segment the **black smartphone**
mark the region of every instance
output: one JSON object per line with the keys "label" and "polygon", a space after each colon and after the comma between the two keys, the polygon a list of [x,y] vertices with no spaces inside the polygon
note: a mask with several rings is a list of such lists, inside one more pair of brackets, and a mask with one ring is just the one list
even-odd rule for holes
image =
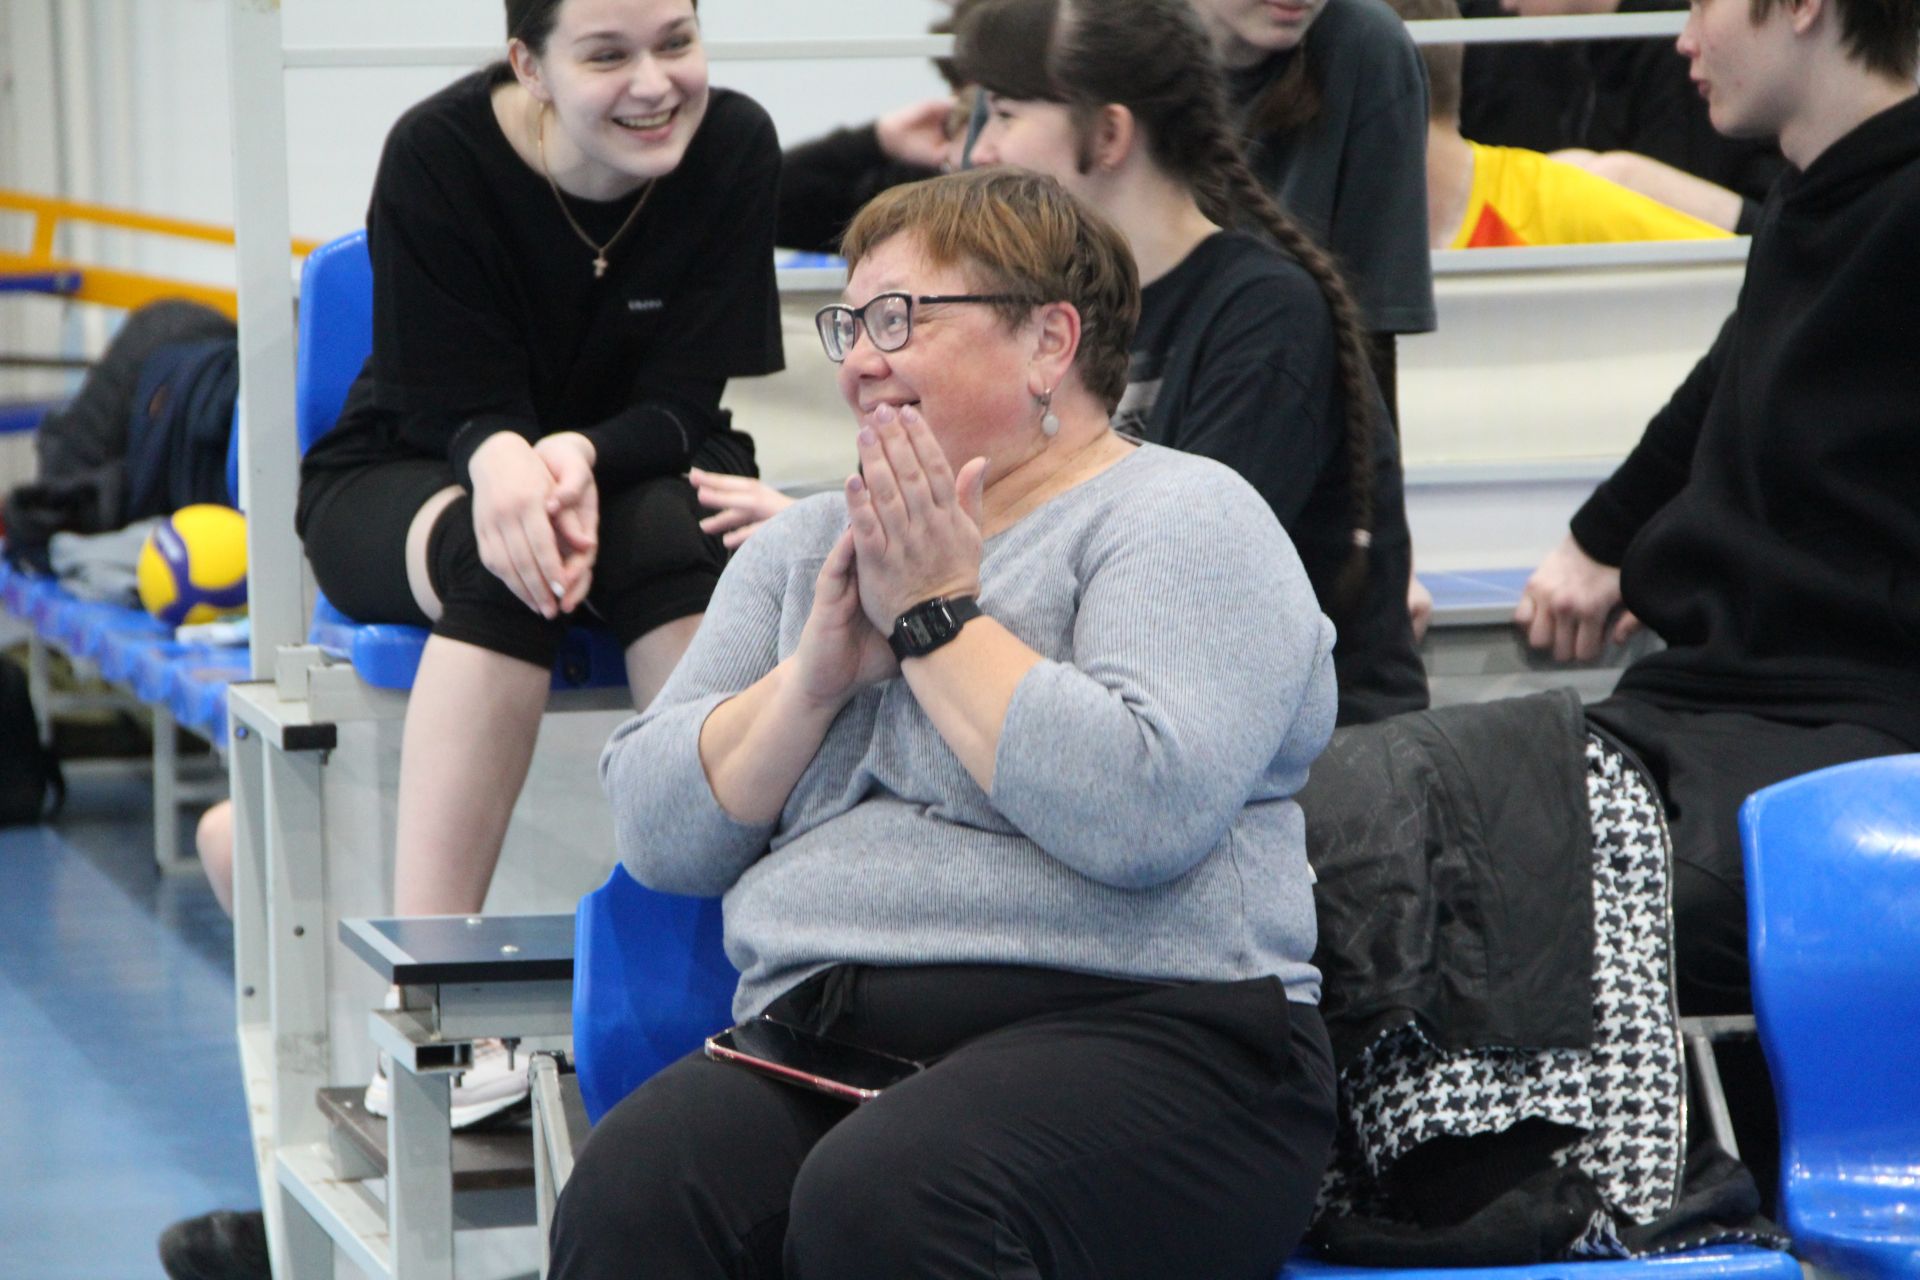
{"label": "black smartphone", "polygon": [[815,1034],[799,1027],[762,1016],[709,1037],[704,1044],[707,1056],[854,1102],[868,1101],[889,1086],[921,1070],[924,1064]]}

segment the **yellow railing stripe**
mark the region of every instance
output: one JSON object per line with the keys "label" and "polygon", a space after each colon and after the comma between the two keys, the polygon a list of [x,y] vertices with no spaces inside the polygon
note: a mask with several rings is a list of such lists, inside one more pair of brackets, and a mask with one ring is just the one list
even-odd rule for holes
{"label": "yellow railing stripe", "polygon": [[[35,219],[30,250],[26,254],[0,249],[0,271],[45,272],[74,272],[80,276],[80,286],[66,298],[129,309],[162,298],[187,298],[215,308],[232,317],[238,313],[234,289],[107,267],[91,266],[54,256],[56,230],[61,221],[82,222],[119,229],[229,245],[235,244],[235,233],[231,227],[15,191],[0,189],[0,210],[30,215]],[[303,257],[319,245],[317,241],[294,239],[291,243],[292,254]]]}
{"label": "yellow railing stripe", "polygon": [[[37,219],[33,252],[39,258],[51,257],[54,224],[63,219],[222,244],[233,244],[236,236],[232,228],[221,225],[15,191],[0,188],[0,209],[35,215]],[[318,241],[294,239],[290,249],[295,255],[304,256],[318,246]]]}

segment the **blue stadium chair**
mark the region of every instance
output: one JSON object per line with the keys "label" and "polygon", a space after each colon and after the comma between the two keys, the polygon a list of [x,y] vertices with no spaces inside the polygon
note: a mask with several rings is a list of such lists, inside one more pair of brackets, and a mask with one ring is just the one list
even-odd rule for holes
{"label": "blue stadium chair", "polygon": [[1761,790],[1748,799],[1740,815],[1747,881],[1753,996],[1761,1041],[1773,1076],[1782,1129],[1781,1200],[1797,1252],[1821,1269],[1847,1277],[1920,1276],[1920,754],[1866,760],[1817,771]]}
{"label": "blue stadium chair", "polygon": [[[295,394],[296,439],[301,456],[336,423],[348,392],[372,349],[373,277],[364,231],[356,231],[321,246],[308,257],[303,272],[297,339]],[[392,624],[358,624],[320,597],[309,641],[349,663],[366,683],[388,689],[410,689],[429,633],[426,629]],[[625,687],[624,654],[611,632],[596,627],[571,627],[553,671],[554,690]]]}
{"label": "blue stadium chair", "polygon": [[592,1124],[648,1077],[701,1045],[705,1037],[732,1024],[731,1003],[738,975],[722,950],[720,901],[657,893],[637,883],[617,865],[604,885],[585,896],[576,910],[573,1007],[574,1059],[583,1101]]}
{"label": "blue stadium chair", "polygon": [[334,425],[350,388],[372,350],[373,274],[363,231],[356,231],[321,246],[308,257],[303,269],[297,340],[295,387],[296,439],[301,455]]}

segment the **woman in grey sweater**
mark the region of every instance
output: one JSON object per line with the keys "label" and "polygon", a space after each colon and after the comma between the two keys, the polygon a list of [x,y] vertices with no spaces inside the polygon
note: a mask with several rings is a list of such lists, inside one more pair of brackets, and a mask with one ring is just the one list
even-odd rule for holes
{"label": "woman in grey sweater", "polygon": [[1117,437],[1107,418],[1123,387],[1139,289],[1125,241],[1048,178],[989,169],[885,192],[848,230],[849,305],[823,309],[818,327],[857,422],[861,473],[775,518],[732,561],[688,655],[650,709],[616,733],[601,762],[624,861],[638,879],[664,891],[725,896],[727,952],[742,972],[735,1013],[778,1019],[929,1065],[861,1107],[693,1055],[643,1085],[595,1128],[561,1200],[553,1233],[554,1276],[1270,1276],[1302,1234],[1333,1131],[1331,1066],[1318,1013],[1312,893],[1296,793],[1333,725],[1332,635],[1292,548],[1260,496],[1223,465]]}

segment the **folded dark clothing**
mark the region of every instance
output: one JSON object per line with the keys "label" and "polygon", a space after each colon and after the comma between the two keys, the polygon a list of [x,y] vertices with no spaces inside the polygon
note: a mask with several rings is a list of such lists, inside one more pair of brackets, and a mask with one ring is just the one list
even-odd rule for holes
{"label": "folded dark clothing", "polygon": [[1542,1170],[1500,1194],[1467,1218],[1450,1226],[1433,1227],[1368,1217],[1333,1218],[1322,1224],[1315,1242],[1329,1260],[1342,1264],[1380,1267],[1501,1266],[1543,1262],[1563,1257],[1606,1207],[1594,1181],[1578,1168],[1558,1167]]}
{"label": "folded dark clothing", "polygon": [[1592,837],[1586,798],[1584,717],[1576,695],[1560,690],[1522,698],[1415,712],[1337,731],[1300,794],[1316,885],[1319,943],[1314,959],[1324,978],[1322,1009],[1342,1068],[1385,1031],[1414,1021],[1440,1049],[1585,1048],[1593,1041]]}

